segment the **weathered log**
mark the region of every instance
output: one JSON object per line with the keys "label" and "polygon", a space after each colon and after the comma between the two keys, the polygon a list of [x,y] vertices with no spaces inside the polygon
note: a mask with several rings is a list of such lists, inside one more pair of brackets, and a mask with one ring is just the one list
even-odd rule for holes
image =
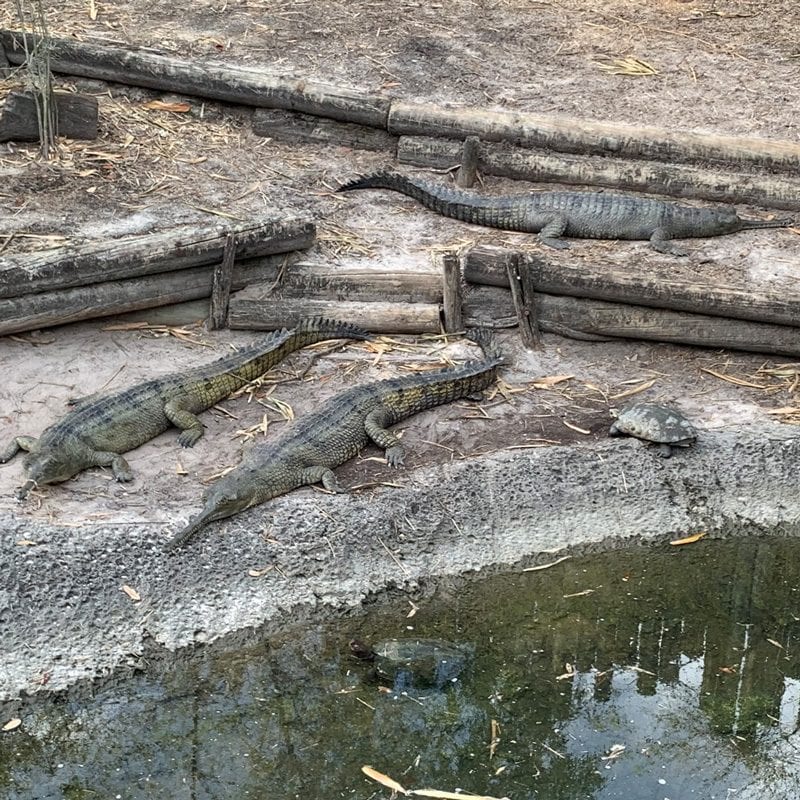
{"label": "weathered log", "polygon": [[800,142],[668,130],[652,126],[640,126],[553,115],[445,107],[440,105],[393,101],[388,118],[388,130],[394,135],[433,136],[462,140],[472,134],[484,141],[505,141],[511,144],[563,152],[685,162],[712,162],[795,172],[800,166]]}
{"label": "weathered log", "polygon": [[[73,139],[90,140],[96,139],[98,134],[98,103],[97,98],[65,92],[54,92],[53,97],[55,104],[56,130],[57,135]],[[7,97],[0,116],[0,142],[11,141],[38,141],[40,136],[36,100],[31,92],[13,91]]]}
{"label": "weathered log", "polygon": [[479,163],[480,153],[480,141],[478,137],[474,136],[470,136],[465,139],[461,148],[461,162],[455,177],[455,183],[460,188],[469,188],[473,186],[476,180]]}
{"label": "weathered log", "polygon": [[[558,155],[499,143],[481,143],[479,150],[479,165],[482,173],[519,180],[595,186],[630,191],[654,193],[680,198],[692,198],[725,203],[743,203],[779,209],[800,211],[800,180],[794,177],[713,170],[697,166],[599,157]],[[461,143],[454,140],[425,137],[401,136],[396,153],[399,163],[445,170],[458,164],[461,156]]]}
{"label": "weathered log", "polygon": [[[537,290],[546,293],[620,302],[643,306],[783,325],[800,325],[800,294],[793,296],[785,292],[720,286],[710,282],[698,282],[675,278],[653,277],[644,270],[638,275],[601,260],[576,264],[555,254],[546,259],[530,254],[523,254],[535,267]],[[508,287],[507,261],[516,251],[488,245],[478,245],[465,252],[463,261],[465,281],[477,284]]]}
{"label": "weathered log", "polygon": [[[50,66],[54,72],[87,77],[259,107],[283,108],[371,126],[385,128],[389,105],[387,98],[302,79],[265,74],[264,67],[231,66],[217,62],[189,60],[164,55],[145,49],[50,37]],[[16,64],[22,64],[25,57],[24,36],[28,35],[28,48],[34,47],[35,39],[32,35],[10,30],[0,30],[0,40],[10,61]]]}
{"label": "weathered log", "polygon": [[252,121],[253,132],[261,136],[271,137],[284,142],[321,144],[387,152],[393,156],[396,152],[397,138],[386,131],[375,127],[331,120],[326,118],[277,109],[266,109],[260,108],[255,110]]}
{"label": "weathered log", "polygon": [[270,330],[282,327],[291,327],[301,317],[319,315],[344,319],[374,332],[411,333],[440,333],[440,306],[436,304],[421,303],[341,301],[295,298],[272,298],[255,287],[249,286],[244,290],[232,295],[229,307],[228,324],[231,329]]}
{"label": "weathered log", "polygon": [[226,327],[228,308],[233,278],[233,272],[235,263],[236,241],[235,234],[229,233],[226,238],[222,260],[214,269],[212,276],[212,284],[208,322],[208,326],[210,330],[220,329]]}
{"label": "weathered log", "polygon": [[530,349],[541,349],[542,345],[537,316],[535,297],[535,289],[532,265],[526,260],[517,255],[509,259],[507,265],[507,273],[513,305],[518,321],[518,326],[523,344]]}
{"label": "weathered log", "polygon": [[[632,339],[716,348],[723,348],[793,357],[800,356],[800,328],[737,320],[616,303],[547,294],[536,293],[536,309],[541,330],[581,339],[604,338]],[[494,327],[508,327],[516,318],[510,291],[491,286],[474,286],[465,296],[464,311],[466,324]]]}
{"label": "weathered log", "polygon": [[196,265],[213,263],[221,261],[226,236],[230,232],[237,236],[236,258],[240,259],[291,251],[309,247],[315,241],[315,224],[310,218],[296,217],[235,224],[209,223],[168,228],[158,232],[108,241],[93,241],[46,251],[4,256],[0,265],[0,298],[11,297],[169,271],[182,270]]}
{"label": "weathered log", "polygon": [[442,254],[438,259],[441,265],[442,279],[443,311],[443,328],[446,333],[453,333],[463,330],[462,308],[463,302],[461,265],[459,256],[456,252],[450,251]]}
{"label": "weathered log", "polygon": [[207,299],[202,299],[177,303],[115,315],[113,319],[108,321],[108,324],[140,322],[152,325],[181,326],[202,322],[208,318],[209,306]]}
{"label": "weathered log", "polygon": [[[214,266],[208,265],[152,275],[20,296],[0,300],[0,335],[4,335],[100,317],[115,315],[130,311],[210,297]],[[238,288],[262,279],[265,269],[277,269],[287,255],[276,255],[241,263],[234,268],[233,287]]]}
{"label": "weathered log", "polygon": [[406,272],[386,273],[375,270],[357,269],[298,261],[272,275],[265,274],[258,289],[266,298],[309,298],[324,300],[375,302],[421,303],[438,304],[442,302],[442,287],[440,277],[432,272]]}

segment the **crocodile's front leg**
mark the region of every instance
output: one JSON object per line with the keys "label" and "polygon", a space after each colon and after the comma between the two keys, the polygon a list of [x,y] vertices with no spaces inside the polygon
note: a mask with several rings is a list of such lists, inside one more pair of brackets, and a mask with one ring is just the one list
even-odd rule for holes
{"label": "crocodile's front leg", "polygon": [[542,227],[538,235],[539,241],[544,245],[556,249],[567,249],[571,246],[561,239],[568,227],[568,219],[564,214],[553,215]]}
{"label": "crocodile's front leg", "polygon": [[105,451],[92,451],[91,456],[91,465],[105,467],[110,466],[115,478],[119,482],[129,482],[133,480],[133,473],[126,459],[121,455],[116,453]]}
{"label": "crocodile's front leg", "polygon": [[37,438],[26,436],[19,436],[14,438],[6,449],[0,453],[0,463],[5,463],[11,459],[15,454],[21,450],[30,452],[34,450],[39,442]]}
{"label": "crocodile's front leg", "polygon": [[317,483],[322,483],[324,488],[329,491],[336,493],[344,493],[346,491],[338,482],[334,473],[330,468],[322,466],[312,466],[304,469],[301,474],[301,479],[304,485],[311,485]]}
{"label": "crocodile's front leg", "polygon": [[183,431],[177,438],[178,444],[182,447],[186,448],[194,446],[204,434],[204,426],[200,420],[196,415],[181,407],[179,401],[173,400],[169,400],[165,405],[164,410],[167,417],[174,426],[179,428]]}
{"label": "crocodile's front leg", "polygon": [[405,451],[398,438],[384,427],[387,421],[386,412],[381,409],[376,409],[367,415],[365,422],[365,430],[370,439],[377,445],[385,450],[385,455],[388,465],[395,467],[403,466]]}
{"label": "crocodile's front leg", "polygon": [[650,248],[660,253],[682,257],[688,256],[688,252],[676,245],[674,245],[670,239],[668,231],[663,228],[656,228],[650,238],[649,243]]}

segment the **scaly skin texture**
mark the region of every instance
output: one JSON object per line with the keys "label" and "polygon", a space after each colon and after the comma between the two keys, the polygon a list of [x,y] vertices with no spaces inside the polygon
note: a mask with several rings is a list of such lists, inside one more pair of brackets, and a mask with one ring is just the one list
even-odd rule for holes
{"label": "scaly skin texture", "polygon": [[174,425],[182,430],[177,441],[183,447],[192,447],[203,435],[203,426],[196,414],[209,408],[277,364],[295,350],[326,339],[339,338],[368,339],[370,334],[357,327],[340,321],[314,318],[300,322],[293,330],[276,331],[247,349],[205,365],[161,377],[112,393],[87,397],[76,401],[74,408],[59,421],[45,430],[39,439],[25,436],[15,437],[5,451],[0,452],[0,463],[5,463],[20,450],[27,450],[24,463],[27,480],[17,495],[22,500],[34,486],[64,481],[92,466],[110,466],[117,481],[130,481],[133,477],[129,466],[121,454],[143,444]]}
{"label": "scaly skin texture", "polygon": [[472,331],[469,336],[481,344],[487,354],[485,360],[426,374],[399,377],[354,387],[327,401],[316,411],[300,419],[278,439],[253,448],[238,467],[217,481],[207,493],[203,511],[167,544],[167,549],[178,548],[206,523],[228,517],[304,485],[320,482],[330,491],[342,491],[331,469],[356,456],[370,440],[385,450],[386,458],[391,466],[402,466],[404,453],[401,443],[386,427],[423,410],[454,401],[480,391],[491,384],[503,359],[493,348],[487,334]]}
{"label": "scaly skin texture", "polygon": [[719,236],[747,229],[787,227],[793,224],[791,219],[768,220],[751,220],[740,218],[732,206],[694,207],[643,197],[603,192],[545,192],[500,196],[483,196],[391,172],[382,172],[360,177],[340,187],[337,191],[372,188],[383,188],[406,194],[439,214],[473,224],[508,230],[537,233],[542,244],[559,249],[569,247],[560,237],[604,239],[649,240],[650,247],[659,252],[685,256],[686,252],[670,243],[671,239]]}

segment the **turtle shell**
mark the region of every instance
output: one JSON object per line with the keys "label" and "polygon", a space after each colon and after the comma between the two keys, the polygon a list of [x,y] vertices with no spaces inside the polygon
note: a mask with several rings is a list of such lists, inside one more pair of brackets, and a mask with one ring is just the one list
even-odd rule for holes
{"label": "turtle shell", "polygon": [[393,682],[396,690],[412,686],[441,688],[453,681],[461,674],[470,656],[470,651],[464,646],[440,640],[408,638],[410,639],[393,639],[380,642],[373,646],[375,672],[379,677]]}
{"label": "turtle shell", "polygon": [[688,446],[697,438],[697,433],[690,421],[674,408],[654,403],[642,402],[630,406],[623,410],[609,430],[610,435],[628,435],[647,441],[674,446]]}

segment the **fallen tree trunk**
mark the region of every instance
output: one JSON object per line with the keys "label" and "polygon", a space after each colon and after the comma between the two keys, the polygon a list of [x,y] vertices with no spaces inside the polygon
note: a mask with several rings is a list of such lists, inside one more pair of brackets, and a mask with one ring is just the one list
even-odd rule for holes
{"label": "fallen tree trunk", "polygon": [[228,326],[232,329],[259,330],[270,330],[294,325],[301,317],[319,315],[343,319],[373,332],[400,333],[440,333],[440,305],[427,303],[373,302],[341,301],[300,298],[271,298],[250,285],[243,291],[232,295],[229,307]]}
{"label": "fallen tree trunk", "polygon": [[[743,203],[778,209],[800,211],[800,181],[796,178],[739,172],[725,172],[678,164],[593,157],[563,156],[497,143],[480,143],[479,148],[479,166],[482,173],[519,180],[597,186],[630,191],[655,193],[678,198],[692,198],[725,203]],[[401,136],[397,148],[398,162],[412,165],[440,169],[452,168],[460,162],[463,145],[457,140],[410,136]]]}
{"label": "fallen tree trunk", "polygon": [[[306,80],[265,74],[264,67],[235,67],[213,62],[199,62],[164,55],[142,48],[124,47],[50,37],[50,68],[55,72],[87,77],[252,106],[282,108],[368,125],[385,128],[390,100],[379,96]],[[9,30],[0,30],[0,41],[11,64],[22,64],[25,59],[24,40],[27,35],[29,51],[37,41],[33,35]]]}
{"label": "fallen tree trunk", "polygon": [[227,235],[232,232],[236,238],[236,260],[308,248],[314,243],[316,231],[314,223],[310,218],[298,217],[237,224],[207,223],[166,229],[159,232],[109,241],[97,240],[47,251],[5,256],[0,264],[0,299],[171,271],[180,271],[198,265],[221,261]]}
{"label": "fallen tree trunk", "polygon": [[[800,328],[737,320],[571,297],[537,293],[535,299],[537,318],[541,330],[580,339],[633,339],[716,348],[722,348],[793,357],[800,356]],[[465,324],[492,327],[509,327],[516,324],[516,316],[510,291],[496,287],[475,286],[466,294],[464,308]]]}
{"label": "fallen tree trunk", "polygon": [[661,161],[704,162],[795,172],[800,166],[800,143],[787,141],[668,130],[651,126],[645,127],[561,116],[484,110],[476,108],[450,108],[439,105],[393,101],[388,117],[388,130],[395,135],[430,136],[463,140],[469,136],[477,136],[484,141],[502,141],[526,147],[536,147],[559,152],[636,158]]}
{"label": "fallen tree trunk", "polygon": [[[650,276],[644,273],[637,275],[609,263],[572,263],[567,259],[553,256],[554,261],[547,261],[535,255],[519,253],[532,265],[537,292],[627,303],[632,305],[689,312],[742,320],[791,326],[800,324],[800,295],[792,296],[785,292],[735,288],[685,280]],[[518,253],[510,249],[480,244],[464,254],[464,278],[470,283],[494,286],[508,287],[507,262]]]}
{"label": "fallen tree trunk", "polygon": [[379,128],[339,121],[277,109],[265,109],[259,108],[253,113],[252,126],[253,132],[261,136],[272,137],[284,142],[321,144],[385,152],[392,154],[396,152],[398,138]]}
{"label": "fallen tree trunk", "polygon": [[[210,297],[214,267],[209,265],[152,275],[26,295],[0,300],[0,335],[15,333],[148,308]],[[262,259],[256,259],[236,265],[233,272],[232,284],[235,289],[263,278],[265,270],[277,270],[287,256],[275,255]]]}
{"label": "fallen tree trunk", "polygon": [[[96,140],[98,133],[98,103],[96,98],[67,92],[53,92],[53,98],[55,106],[56,128],[57,135],[73,139],[88,140]],[[15,91],[8,94],[0,115],[0,142],[11,141],[38,141],[40,137],[39,125],[36,100],[32,92],[23,92]]]}

